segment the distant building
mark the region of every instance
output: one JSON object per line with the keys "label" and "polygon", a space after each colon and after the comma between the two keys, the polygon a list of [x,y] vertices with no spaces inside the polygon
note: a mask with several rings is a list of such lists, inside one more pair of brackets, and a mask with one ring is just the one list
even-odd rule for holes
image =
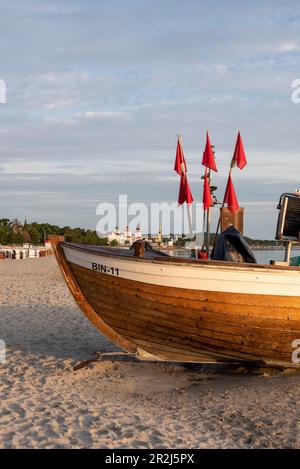
{"label": "distant building", "polygon": [[49,240],[45,240],[45,247],[46,249],[50,249],[51,251],[52,247],[51,242]]}
{"label": "distant building", "polygon": [[[111,232],[107,233],[107,238],[109,242],[116,241],[120,245],[130,245],[134,242],[138,240],[142,240],[143,239],[156,246],[163,246],[163,238],[162,229],[161,225],[160,225],[158,234],[152,236],[149,232],[147,236],[143,236],[140,226],[139,224],[133,232],[127,225],[123,231],[117,227]],[[173,240],[170,236],[166,243],[167,246],[171,247],[173,244]]]}
{"label": "distant building", "polygon": [[109,233],[108,232],[107,238],[110,243],[113,241],[115,241],[119,244],[125,244],[127,239],[127,233],[123,232],[120,231],[118,227],[116,227],[115,230]]}
{"label": "distant building", "polygon": [[124,235],[125,239],[129,244],[132,240],[131,229],[130,230],[129,226],[126,226],[125,230],[124,231]]}
{"label": "distant building", "polygon": [[18,259],[35,258],[44,257],[48,255],[52,254],[52,248],[50,242],[45,242],[45,246],[35,246],[30,243],[23,243],[23,246],[1,246],[0,252],[3,253],[5,258],[20,260]]}
{"label": "distant building", "polygon": [[134,234],[134,239],[135,241],[141,239],[142,239],[142,235],[141,231],[140,226],[137,226]]}
{"label": "distant building", "polygon": [[157,241],[159,244],[162,243],[162,225],[159,226],[159,231],[157,237]]}

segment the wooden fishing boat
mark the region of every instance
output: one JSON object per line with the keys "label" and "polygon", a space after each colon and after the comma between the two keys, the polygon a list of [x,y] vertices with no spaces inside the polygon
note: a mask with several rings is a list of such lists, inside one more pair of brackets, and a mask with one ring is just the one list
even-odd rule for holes
{"label": "wooden fishing boat", "polygon": [[300,269],[296,267],[182,259],[162,255],[156,251],[147,251],[137,254],[133,250],[86,245],[65,242],[62,237],[52,236],[51,240],[57,259],[67,283],[76,301],[86,315],[99,330],[124,350],[142,359],[184,362],[203,362],[250,361],[287,366],[298,366],[292,359],[296,341],[300,339]]}

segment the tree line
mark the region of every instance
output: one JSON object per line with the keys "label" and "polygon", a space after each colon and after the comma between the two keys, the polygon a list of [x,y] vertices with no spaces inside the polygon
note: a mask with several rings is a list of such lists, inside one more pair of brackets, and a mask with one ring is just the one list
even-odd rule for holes
{"label": "tree line", "polygon": [[29,223],[25,220],[23,224],[17,219],[12,220],[5,218],[0,219],[0,244],[5,245],[19,245],[25,243],[31,243],[36,245],[43,244],[50,234],[61,235],[65,236],[66,241],[73,242],[101,245],[109,244],[106,238],[99,238],[96,232],[97,231],[79,228],[72,228],[68,226],[60,227],[56,225],[52,225],[47,223],[39,223],[35,222]]}
{"label": "tree line", "polygon": [[[5,245],[19,245],[24,243],[43,244],[50,234],[63,235],[65,236],[66,241],[99,245],[108,245],[108,239],[103,237],[99,238],[95,230],[91,230],[79,228],[72,228],[69,226],[60,227],[56,225],[52,225],[47,223],[39,223],[35,222],[29,223],[25,220],[23,224],[17,219],[11,220],[4,218],[0,220],[0,244]],[[274,241],[268,240],[256,240],[244,237],[250,246],[259,246],[270,247],[279,244]],[[183,247],[189,238],[184,235],[175,242],[175,246],[179,247]],[[210,239],[211,245],[214,243],[215,234],[211,232]],[[111,245],[118,245],[118,241],[114,240],[109,244]]]}

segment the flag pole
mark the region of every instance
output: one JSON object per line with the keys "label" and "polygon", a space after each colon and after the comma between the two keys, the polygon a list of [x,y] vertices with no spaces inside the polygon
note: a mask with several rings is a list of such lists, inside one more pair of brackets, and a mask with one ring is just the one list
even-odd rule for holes
{"label": "flag pole", "polygon": [[202,249],[206,248],[205,247],[206,241],[206,233],[205,235],[206,231],[206,211],[203,207],[203,223],[202,227],[203,233],[203,238]]}
{"label": "flag pole", "polygon": [[[191,237],[193,236],[192,229],[192,222],[191,218],[190,207],[188,203],[187,205],[187,209],[188,219],[189,229]],[[177,137],[180,145],[181,151],[181,157],[182,155],[182,136],[179,132],[177,135]],[[183,162],[181,158],[181,162],[182,168],[183,170]],[[186,179],[186,174],[184,171],[184,176]]]}
{"label": "flag pole", "polygon": [[[213,255],[215,248],[217,238],[221,223],[221,211],[223,207],[224,209],[225,204],[225,200],[226,190],[224,193],[223,201],[220,210],[218,222],[215,234],[213,246],[211,255],[213,256]],[[229,171],[227,181],[231,175],[233,167],[234,167],[233,161],[231,161],[231,163]]]}
{"label": "flag pole", "polygon": [[[210,245],[210,234],[211,216],[211,207],[208,207],[207,211],[206,220],[206,250],[209,257]],[[212,178],[211,169],[209,169],[208,174],[208,179],[209,187],[211,187],[211,182]]]}

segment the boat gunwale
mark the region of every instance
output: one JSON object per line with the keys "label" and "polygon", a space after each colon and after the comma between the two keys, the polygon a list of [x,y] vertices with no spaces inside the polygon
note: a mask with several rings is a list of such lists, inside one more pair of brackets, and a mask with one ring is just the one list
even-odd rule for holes
{"label": "boat gunwale", "polygon": [[165,265],[173,265],[180,266],[185,265],[191,267],[204,267],[215,268],[219,267],[231,270],[237,270],[241,269],[250,270],[279,271],[285,272],[286,271],[292,272],[300,274],[300,267],[294,266],[283,266],[268,264],[240,263],[214,260],[192,259],[187,259],[179,257],[164,256],[142,257],[135,257],[130,255],[126,255],[126,253],[120,255],[109,252],[105,252],[105,247],[95,245],[95,248],[99,247],[99,250],[95,249],[88,249],[91,245],[77,244],[64,241],[60,243],[61,247],[65,247],[79,251],[97,255],[102,255],[106,257],[117,259],[122,259],[133,262],[143,262],[158,264],[162,263]]}
{"label": "boat gunwale", "polygon": [[58,235],[50,235],[50,241],[57,261],[62,274],[70,291],[73,296],[76,303],[95,327],[110,340],[115,344],[127,352],[127,353],[134,354],[138,353],[139,347],[124,337],[116,331],[108,324],[104,321],[100,315],[96,312],[83,293],[73,273],[70,268],[70,264],[65,257],[64,250],[62,249],[63,237]]}

